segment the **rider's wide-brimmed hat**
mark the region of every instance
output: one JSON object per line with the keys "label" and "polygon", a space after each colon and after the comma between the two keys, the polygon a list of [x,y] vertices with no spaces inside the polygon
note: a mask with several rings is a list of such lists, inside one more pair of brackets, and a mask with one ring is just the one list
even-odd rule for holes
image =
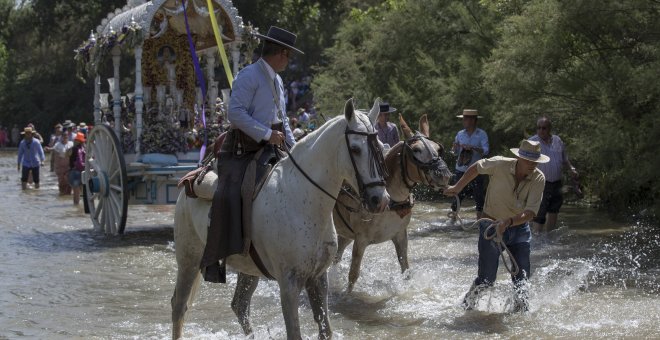
{"label": "rider's wide-brimmed hat", "polygon": [[462,114],[455,117],[459,118],[470,117],[482,118],[483,117],[478,115],[478,110],[474,109],[464,109]]}
{"label": "rider's wide-brimmed hat", "polygon": [[540,142],[536,141],[522,140],[519,148],[511,148],[510,151],[519,157],[533,162],[540,163],[546,163],[550,161],[550,159],[548,156],[541,154],[541,147]]}
{"label": "rider's wide-brimmed hat", "polygon": [[397,109],[393,107],[391,107],[389,103],[385,102],[382,102],[379,106],[379,113],[392,113],[397,111]]}
{"label": "rider's wide-brimmed hat", "polygon": [[256,34],[257,37],[283,46],[295,51],[301,54],[304,54],[304,52],[296,48],[295,45],[297,35],[281,28],[275,26],[271,26],[268,31],[267,35]]}

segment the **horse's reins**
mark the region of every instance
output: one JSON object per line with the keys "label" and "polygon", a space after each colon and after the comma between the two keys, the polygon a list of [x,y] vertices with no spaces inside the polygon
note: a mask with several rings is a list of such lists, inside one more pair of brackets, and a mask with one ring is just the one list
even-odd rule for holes
{"label": "horse's reins", "polygon": [[[419,177],[426,184],[430,184],[425,174],[419,169],[426,171],[431,170],[436,171],[440,168],[446,168],[440,156],[442,151],[435,153],[427,141],[428,138],[419,132],[415,132],[417,133],[403,142],[401,154],[399,159],[399,163],[401,170],[401,174],[404,185],[411,191],[418,183],[410,178],[407,168],[407,159],[411,158],[416,167]],[[414,155],[414,151],[411,146],[414,142],[418,140],[422,142],[427,151],[432,155],[432,159],[428,162],[423,162],[417,159]],[[350,212],[354,213],[362,211],[361,207],[356,209],[340,201],[336,201]],[[356,202],[361,202],[351,191],[346,188],[342,188],[341,191]],[[402,202],[390,202],[390,208],[397,205],[405,205],[412,206],[410,198],[406,201]],[[341,219],[351,232],[354,232],[348,223],[337,207],[335,209]],[[414,184],[409,184],[410,181]]]}
{"label": "horse's reins", "polygon": [[[353,134],[366,136],[368,141],[368,146],[370,162],[370,173],[372,177],[379,176],[383,179],[387,174],[382,153],[378,148],[377,133],[364,132],[352,130],[347,127],[345,133],[347,146],[350,158],[355,171],[360,191],[361,200],[354,198],[359,201],[361,205],[364,205],[366,190],[371,187],[378,186],[385,186],[385,180],[375,181],[364,184],[361,177],[353,156],[350,150],[349,144],[348,135]],[[309,176],[295,160],[286,144],[284,150],[296,168],[302,173],[304,177],[320,190],[337,203],[344,205],[339,199],[328,192]],[[337,210],[339,216],[342,221],[348,228],[351,232],[355,233],[342,214]]]}

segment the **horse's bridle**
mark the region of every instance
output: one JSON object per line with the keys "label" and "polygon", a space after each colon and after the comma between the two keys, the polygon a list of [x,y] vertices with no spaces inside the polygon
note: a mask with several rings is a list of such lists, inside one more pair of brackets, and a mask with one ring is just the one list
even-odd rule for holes
{"label": "horse's bridle", "polygon": [[[345,133],[345,138],[352,165],[356,174],[356,178],[358,183],[358,189],[363,205],[366,198],[363,196],[366,195],[366,189],[376,186],[385,186],[386,184],[384,178],[387,177],[387,173],[382,152],[379,147],[378,141],[377,132],[364,132],[352,130],[347,127]],[[367,140],[369,163],[369,169],[371,177],[379,176],[381,180],[364,184],[350,147],[349,135],[355,135],[366,136]]]}
{"label": "horse's bridle", "polygon": [[[384,163],[384,158],[382,152],[379,147],[377,136],[377,132],[364,132],[352,130],[347,127],[345,131],[345,138],[348,151],[355,173],[359,188],[360,201],[362,205],[366,205],[366,189],[372,187],[381,186],[385,188],[386,184],[384,180],[386,176],[386,169]],[[378,175],[382,180],[364,184],[352,153],[350,147],[349,135],[352,134],[366,136],[368,145],[368,153],[370,168],[370,172],[372,176]],[[292,156],[288,148],[286,146],[284,149],[294,165],[304,176],[304,177],[320,190],[336,202],[339,202],[337,197],[329,193],[317,183],[300,167]],[[366,127],[370,125],[365,123]]]}
{"label": "horse's bridle", "polygon": [[[402,154],[400,161],[401,170],[404,184],[410,189],[414,188],[418,184],[414,180],[410,180],[406,164],[406,159],[410,158],[416,167],[421,179],[428,182],[424,184],[429,184],[427,179],[424,173],[419,174],[421,169],[423,172],[438,171],[448,169],[446,163],[442,160],[441,155],[443,148],[440,144],[441,150],[440,152],[436,152],[429,144],[430,139],[419,132],[416,132],[415,134],[404,142]],[[432,159],[427,162],[422,162],[414,156],[414,151],[411,145],[418,141],[421,141],[427,151],[432,155]]]}

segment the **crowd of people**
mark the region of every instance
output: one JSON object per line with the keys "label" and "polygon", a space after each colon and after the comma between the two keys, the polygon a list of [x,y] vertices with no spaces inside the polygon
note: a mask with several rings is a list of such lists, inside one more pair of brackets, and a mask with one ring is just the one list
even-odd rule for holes
{"label": "crowd of people", "polygon": [[40,188],[40,172],[46,160],[46,153],[50,153],[50,171],[55,172],[58,182],[59,196],[72,195],[74,204],[78,205],[80,201],[81,185],[81,174],[85,166],[85,144],[88,132],[91,128],[83,122],[76,124],[69,120],[56,124],[48,140],[44,139],[36,130],[34,124],[30,123],[20,132],[16,133],[19,137],[14,139],[14,128],[11,133],[11,146],[16,146],[18,155],[17,160],[17,168],[21,175],[21,186],[23,190],[27,190],[29,184],[33,184],[35,189]]}

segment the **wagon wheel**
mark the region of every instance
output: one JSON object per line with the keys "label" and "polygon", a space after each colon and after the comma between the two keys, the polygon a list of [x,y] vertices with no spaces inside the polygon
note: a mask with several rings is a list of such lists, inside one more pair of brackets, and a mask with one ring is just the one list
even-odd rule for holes
{"label": "wagon wheel", "polygon": [[85,171],[82,178],[86,191],[86,198],[90,214],[95,230],[103,231],[107,234],[122,234],[125,228],[128,202],[127,175],[125,161],[119,140],[114,132],[109,126],[99,125],[93,128],[88,137],[86,146],[87,158],[85,164]]}

